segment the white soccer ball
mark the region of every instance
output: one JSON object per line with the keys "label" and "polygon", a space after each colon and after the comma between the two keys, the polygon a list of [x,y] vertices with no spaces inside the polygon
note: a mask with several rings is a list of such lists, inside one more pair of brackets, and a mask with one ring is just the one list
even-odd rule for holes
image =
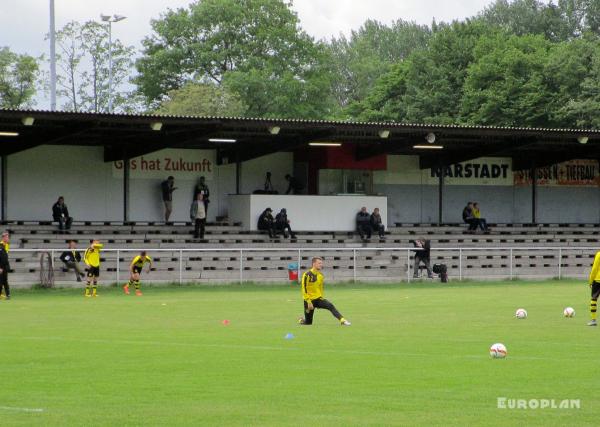
{"label": "white soccer ball", "polygon": [[518,319],[526,319],[528,314],[526,310],[522,308],[520,308],[516,310],[515,317]]}
{"label": "white soccer ball", "polygon": [[575,313],[575,310],[571,307],[566,307],[563,312],[564,316],[568,318],[574,317]]}
{"label": "white soccer ball", "polygon": [[491,346],[489,350],[490,356],[493,358],[499,358],[497,359],[505,358],[507,354],[507,350],[506,346],[501,343],[496,343]]}

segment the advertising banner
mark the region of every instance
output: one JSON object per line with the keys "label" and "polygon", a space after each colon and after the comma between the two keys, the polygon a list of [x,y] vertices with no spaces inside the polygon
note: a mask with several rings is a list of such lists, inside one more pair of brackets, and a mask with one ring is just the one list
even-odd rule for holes
{"label": "advertising banner", "polygon": [[[200,176],[204,176],[207,181],[213,180],[214,169],[215,165],[215,150],[168,149],[164,149],[159,151],[131,159],[130,162],[130,179],[155,179],[159,178],[166,179],[166,177],[171,176],[178,180],[197,180]],[[123,174],[123,161],[114,161],[112,169],[114,178],[122,178]]]}

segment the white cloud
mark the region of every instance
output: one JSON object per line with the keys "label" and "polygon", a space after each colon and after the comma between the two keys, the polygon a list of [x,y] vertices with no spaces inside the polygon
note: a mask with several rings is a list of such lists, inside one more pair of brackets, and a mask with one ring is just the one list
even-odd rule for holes
{"label": "white cloud", "polygon": [[[352,29],[356,29],[367,19],[374,19],[387,23],[400,19],[417,22],[421,24],[430,24],[433,18],[439,21],[448,21],[474,15],[493,0],[463,0],[459,1],[423,0],[295,0],[293,8],[297,11],[302,26],[308,33],[317,38],[329,38],[343,33],[348,35]],[[98,20],[101,13],[126,15],[128,19],[113,26],[115,36],[127,44],[132,44],[139,47],[144,36],[150,34],[150,20],[158,17],[169,8],[174,9],[189,6],[191,0],[55,0],[56,18],[56,27],[59,28],[71,20],[83,21]],[[48,51],[48,43],[43,40],[48,30],[49,0],[0,0],[0,46],[9,46],[13,51],[38,55]]]}

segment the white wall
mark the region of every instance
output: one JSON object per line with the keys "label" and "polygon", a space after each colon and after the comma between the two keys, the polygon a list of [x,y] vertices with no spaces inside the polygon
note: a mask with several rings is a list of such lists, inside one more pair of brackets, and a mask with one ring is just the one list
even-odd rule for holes
{"label": "white wall", "polygon": [[288,217],[293,231],[352,231],[356,229],[356,215],[363,206],[367,207],[370,214],[375,207],[379,207],[383,223],[387,228],[387,198],[372,196],[318,196],[296,195],[230,195],[231,217],[234,222],[241,222],[246,230],[257,230],[258,219],[262,212],[268,207],[272,208],[274,218],[281,208],[286,208]]}
{"label": "white wall", "polygon": [[[104,151],[102,147],[41,146],[9,156],[7,160],[7,220],[52,220],[51,207],[60,195],[64,196],[71,216],[76,220],[103,221],[123,221],[123,180],[113,172],[113,164],[103,162]],[[130,221],[160,221],[165,219],[160,184],[170,173],[166,171],[140,180],[133,175],[130,180]],[[277,153],[242,163],[241,191],[248,194],[263,187],[266,171],[271,171],[273,184],[278,191],[285,192],[287,186],[283,176],[293,170],[293,155],[289,153]],[[217,215],[228,215],[228,194],[235,194],[235,164],[214,166],[213,179],[207,181],[211,194],[209,209],[209,221],[213,221]],[[172,221],[189,221],[189,208],[197,180],[201,174],[192,174],[192,179],[176,179],[175,185],[178,189],[173,194],[173,206]]]}
{"label": "white wall", "polygon": [[99,147],[58,147],[42,146],[12,155],[7,157],[7,218],[26,220],[52,220],[52,206],[60,195],[64,196],[71,215],[77,220],[122,220],[123,214],[122,182],[115,180],[112,175],[112,164],[103,162],[103,149]]}
{"label": "white wall", "polygon": [[[51,206],[60,195],[64,196],[74,220],[123,221],[123,182],[112,170],[112,164],[103,162],[103,147],[40,146],[7,157],[7,220],[51,220]],[[421,174],[415,171],[415,159],[407,158],[402,162],[396,161],[388,172],[376,172],[375,191],[388,197],[387,221],[391,224],[395,222],[437,222],[438,208],[438,187],[425,183]],[[531,188],[502,185],[447,185],[444,194],[444,222],[461,222],[462,208],[468,200],[480,201],[482,213],[490,222],[531,222]],[[537,222],[600,223],[600,189],[596,187],[540,187],[538,188],[537,209]],[[272,171],[272,183],[281,195],[288,188],[283,176],[293,170],[293,155],[289,153],[277,153],[242,163],[241,192],[248,194],[257,189],[262,189],[266,171]],[[130,179],[130,219],[140,221],[160,221],[164,217],[159,183],[170,173],[166,172],[150,179]],[[235,164],[214,167],[213,179],[207,182],[211,190],[211,203],[209,209],[209,220],[213,221],[216,215],[229,215],[229,194],[235,193]],[[172,221],[187,221],[196,178],[194,173],[191,179],[177,179]],[[322,207],[316,211],[321,215],[329,215],[328,211]],[[411,182],[403,184],[398,182],[407,180]]]}

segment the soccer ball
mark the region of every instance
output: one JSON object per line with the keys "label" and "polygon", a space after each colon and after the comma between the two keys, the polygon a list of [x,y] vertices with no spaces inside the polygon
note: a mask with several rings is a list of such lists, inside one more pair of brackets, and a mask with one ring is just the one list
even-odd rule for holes
{"label": "soccer ball", "polygon": [[520,308],[516,310],[515,317],[518,319],[526,319],[527,317],[527,312],[525,309],[521,308]]}
{"label": "soccer ball", "polygon": [[507,350],[505,346],[501,343],[496,343],[491,346],[489,350],[490,356],[493,358],[502,359],[500,358],[505,358],[507,354]]}
{"label": "soccer ball", "polygon": [[575,310],[571,307],[566,307],[563,312],[564,316],[568,318],[574,317],[575,313]]}

